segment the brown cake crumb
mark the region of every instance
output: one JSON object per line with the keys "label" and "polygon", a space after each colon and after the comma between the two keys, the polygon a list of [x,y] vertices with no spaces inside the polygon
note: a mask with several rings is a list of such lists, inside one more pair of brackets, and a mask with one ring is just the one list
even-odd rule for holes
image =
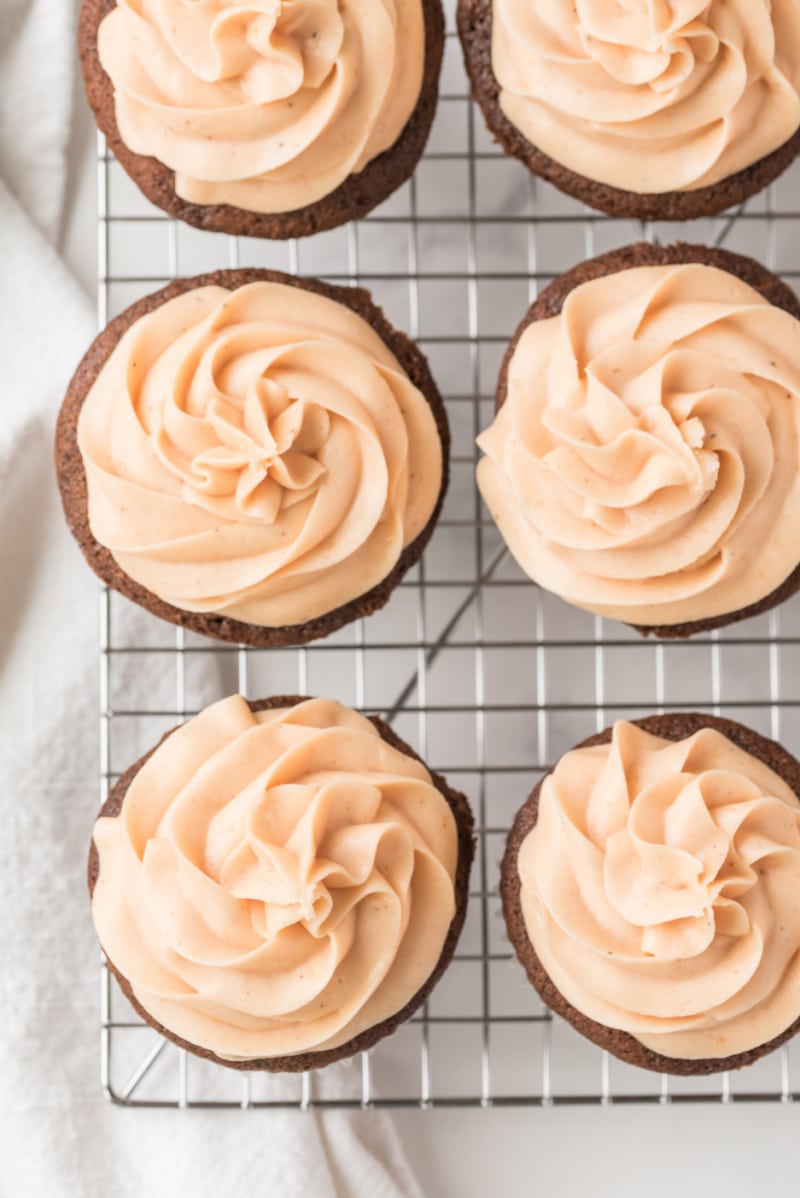
{"label": "brown cake crumb", "polygon": [[576,173],[553,159],[531,143],[506,117],[500,105],[500,87],[492,69],[492,0],[459,0],[457,14],[458,30],[473,97],[482,111],[487,127],[503,150],[522,161],[532,173],[545,179],[563,192],[611,216],[651,220],[686,220],[715,215],[744,201],[764,189],[788,168],[800,150],[800,129],[784,144],[754,164],[712,185],[694,190],[649,194],[640,194],[616,188]]}
{"label": "brown cake crumb", "polygon": [[[538,957],[527,934],[520,899],[521,887],[517,863],[522,843],[537,821],[539,797],[544,777],[518,812],[509,835],[501,869],[500,891],[507,930],[513,947],[530,981],[546,1005],[572,1025],[580,1033],[627,1064],[679,1076],[706,1075],[748,1065],[782,1045],[800,1030],[800,1018],[781,1034],[764,1045],[724,1058],[694,1060],[666,1057],[647,1048],[635,1037],[597,1022],[580,1012],[567,1001],[552,981]],[[669,713],[630,722],[655,736],[674,741],[685,739],[704,728],[713,729],[774,770],[800,798],[800,763],[779,744],[732,720],[697,713]],[[575,749],[611,742],[613,729],[608,728],[582,741]]]}
{"label": "brown cake crumb", "polygon": [[[166,1029],[145,1010],[134,996],[130,982],[107,958],[107,963],[128,1000],[142,1019],[170,1041],[200,1057],[236,1070],[279,1072],[300,1072],[325,1066],[370,1048],[410,1018],[425,1001],[452,959],[466,916],[470,872],[475,849],[474,820],[468,800],[463,794],[451,788],[443,776],[429,770],[434,785],[447,802],[455,819],[458,838],[458,858],[454,888],[456,910],[435,969],[425,983],[399,1012],[335,1049],[278,1057],[233,1061],[220,1058],[211,1051],[190,1043]],[[137,773],[157,749],[157,744],[121,776],[111,791],[97,817],[118,817],[125,795]],[[370,719],[386,743],[417,762],[423,760],[379,717],[371,715]],[[280,707],[291,707],[307,700],[299,696],[275,696],[268,699],[247,702],[253,712]],[[100,863],[96,845],[92,839],[88,862],[88,887],[91,898],[99,875]],[[162,743],[177,729],[171,729],[158,744]]]}
{"label": "brown cake crumb", "polygon": [[[680,243],[666,246],[641,242],[621,248],[582,262],[555,279],[542,291],[526,313],[514,334],[504,356],[497,384],[495,407],[497,411],[506,399],[508,370],[519,340],[531,322],[559,315],[569,293],[577,287],[599,277],[638,267],[698,263],[727,271],[758,291],[768,302],[800,320],[800,301],[793,291],[775,275],[754,259],[723,249]],[[682,624],[655,626],[633,625],[640,634],[668,639],[683,639],[759,615],[784,602],[800,589],[800,564],[780,586],[763,599],[738,611]]]}
{"label": "brown cake crumb", "polygon": [[441,0],[422,0],[425,31],[425,61],[421,91],[415,108],[395,144],[368,163],[360,173],[350,175],[332,193],[313,203],[290,212],[271,214],[256,213],[227,204],[204,205],[182,200],[174,191],[174,172],[155,158],[134,153],[124,144],[117,125],[112,82],[100,63],[98,52],[98,27],[105,16],[116,7],[116,0],[83,0],[79,18],[78,45],[87,96],[98,126],[119,163],[150,201],[172,216],[200,229],[238,235],[276,239],[313,235],[363,217],[397,190],[413,173],[424,150],[436,110],[440,69],[444,45],[444,18]]}
{"label": "brown cake crumb", "polygon": [[[218,639],[261,647],[301,645],[326,636],[359,617],[369,615],[383,607],[403,575],[419,560],[435,528],[448,485],[450,436],[444,405],[423,354],[410,339],[391,325],[365,289],[336,286],[258,268],[218,271],[173,282],[161,290],[139,300],[114,319],[94,341],[73,376],[59,414],[56,433],[55,462],[66,521],[90,565],[102,581],[157,616],[189,630]],[[232,290],[260,280],[309,290],[343,304],[363,318],[383,340],[412,382],[426,398],[434,416],[442,449],[442,478],[438,501],[426,526],[401,555],[392,572],[368,592],[330,612],[300,625],[277,627],[260,627],[214,613],[190,613],[167,603],[130,578],[118,565],[110,552],[93,537],[89,524],[86,471],[77,441],[77,427],[81,407],[99,373],[124,333],[135,321],[181,293],[212,284]]]}

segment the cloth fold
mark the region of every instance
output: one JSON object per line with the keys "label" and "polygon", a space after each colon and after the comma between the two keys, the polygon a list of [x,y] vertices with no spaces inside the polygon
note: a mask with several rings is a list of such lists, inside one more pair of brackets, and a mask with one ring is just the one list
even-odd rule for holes
{"label": "cloth fold", "polygon": [[110,1106],[100,1092],[97,1001],[99,952],[91,925],[85,875],[89,834],[100,800],[97,782],[97,584],[65,529],[52,466],[53,427],[65,384],[96,329],[92,308],[56,250],[64,197],[67,147],[76,61],[74,31],[77,5],[60,0],[3,0],[0,11],[0,356],[4,368],[0,404],[0,844],[5,897],[0,909],[3,1068],[0,1072],[0,1192],[50,1197],[193,1194],[195,1198],[235,1192],[297,1198],[421,1198],[390,1119],[382,1114],[133,1110]]}

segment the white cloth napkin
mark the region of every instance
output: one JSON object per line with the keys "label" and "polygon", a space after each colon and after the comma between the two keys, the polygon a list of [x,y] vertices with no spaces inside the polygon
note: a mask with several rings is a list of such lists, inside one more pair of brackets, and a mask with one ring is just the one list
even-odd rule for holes
{"label": "white cloth napkin", "polygon": [[192,1194],[194,1198],[240,1193],[297,1198],[421,1198],[389,1118],[383,1115],[137,1110],[112,1107],[101,1097],[98,1072],[97,949],[90,920],[85,881],[87,844],[97,805],[97,585],[64,527],[52,467],[53,424],[69,375],[94,334],[94,312],[55,250],[63,201],[75,65],[74,6],[64,0],[0,0],[0,737],[0,859],[2,871],[1,942],[0,1193],[62,1198]]}

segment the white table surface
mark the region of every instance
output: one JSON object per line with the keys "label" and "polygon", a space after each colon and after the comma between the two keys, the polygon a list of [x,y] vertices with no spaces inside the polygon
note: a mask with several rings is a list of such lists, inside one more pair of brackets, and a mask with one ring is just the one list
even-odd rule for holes
{"label": "white table surface", "polygon": [[[772,1103],[767,1105],[579,1108],[404,1112],[395,1116],[409,1155],[430,1198],[486,1198],[490,1195],[532,1194],[556,1198],[589,1194],[656,1198],[718,1193],[735,1196],[774,1191],[776,1186],[796,1184],[796,1146],[800,1121],[800,1110]],[[91,295],[94,289],[96,260],[95,226],[94,127],[81,94],[76,103],[69,200],[62,245],[72,269]],[[164,1119],[191,1118],[191,1113],[165,1112]],[[243,1112],[241,1118],[246,1124],[255,1116]],[[138,1112],[130,1110],[126,1116],[135,1121]]]}

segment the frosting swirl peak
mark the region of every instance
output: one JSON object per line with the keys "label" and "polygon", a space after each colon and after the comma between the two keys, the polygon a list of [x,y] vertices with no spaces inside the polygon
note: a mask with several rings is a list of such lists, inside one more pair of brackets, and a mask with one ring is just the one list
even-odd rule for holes
{"label": "frosting swirl peak", "polygon": [[101,23],[98,44],[101,63],[114,84],[116,120],[123,141],[134,153],[153,156],[175,172],[175,191],[182,199],[199,204],[228,204],[259,213],[291,212],[321,199],[397,141],[416,105],[422,85],[425,37],[421,0],[192,0],[120,0]]}
{"label": "frosting swirl peak", "polygon": [[640,195],[708,187],[750,166],[783,145],[800,128],[800,14],[794,0],[621,0],[546,0],[533,5],[523,0],[493,0],[492,61],[504,114],[535,147],[579,175]]}
{"label": "frosting swirl peak", "polygon": [[523,841],[518,858],[522,909],[527,933],[540,961],[563,996],[581,1013],[611,1028],[628,1032],[654,1052],[683,1060],[724,1058],[764,1045],[785,1031],[800,1015],[800,800],[775,772],[714,729],[706,728],[681,741],[668,741],[622,721],[615,725],[611,742],[569,751],[542,784],[536,824]]}
{"label": "frosting swirl peak", "polygon": [[130,578],[182,611],[222,613],[251,624],[272,627],[296,625],[339,608],[383,581],[432,516],[442,484],[442,448],[432,408],[370,325],[347,306],[303,287],[260,281],[230,291],[220,286],[193,287],[136,320],[117,344],[84,400],[78,423],[78,442],[87,473],[89,518],[92,533]]}
{"label": "frosting swirl peak", "polygon": [[458,838],[454,815],[423,764],[387,744],[369,720],[330,700],[307,700],[292,707],[253,711],[240,696],[214,704],[168,737],[142,766],[127,789],[119,816],[98,818],[93,834],[100,865],[91,905],[96,929],[108,958],[129,983],[138,1002],[164,1029],[227,1060],[244,1060],[334,1049],[398,1013],[416,994],[436,969],[454,915]]}
{"label": "frosting swirl peak", "polygon": [[558,316],[529,323],[519,339],[507,369],[507,396],[493,423],[477,440],[486,455],[477,468],[479,487],[513,555],[531,578],[572,603],[600,614],[643,626],[675,625],[738,612],[767,597],[793,572],[800,559],[800,322],[728,272],[702,264],[630,268],[600,277],[571,290]]}

